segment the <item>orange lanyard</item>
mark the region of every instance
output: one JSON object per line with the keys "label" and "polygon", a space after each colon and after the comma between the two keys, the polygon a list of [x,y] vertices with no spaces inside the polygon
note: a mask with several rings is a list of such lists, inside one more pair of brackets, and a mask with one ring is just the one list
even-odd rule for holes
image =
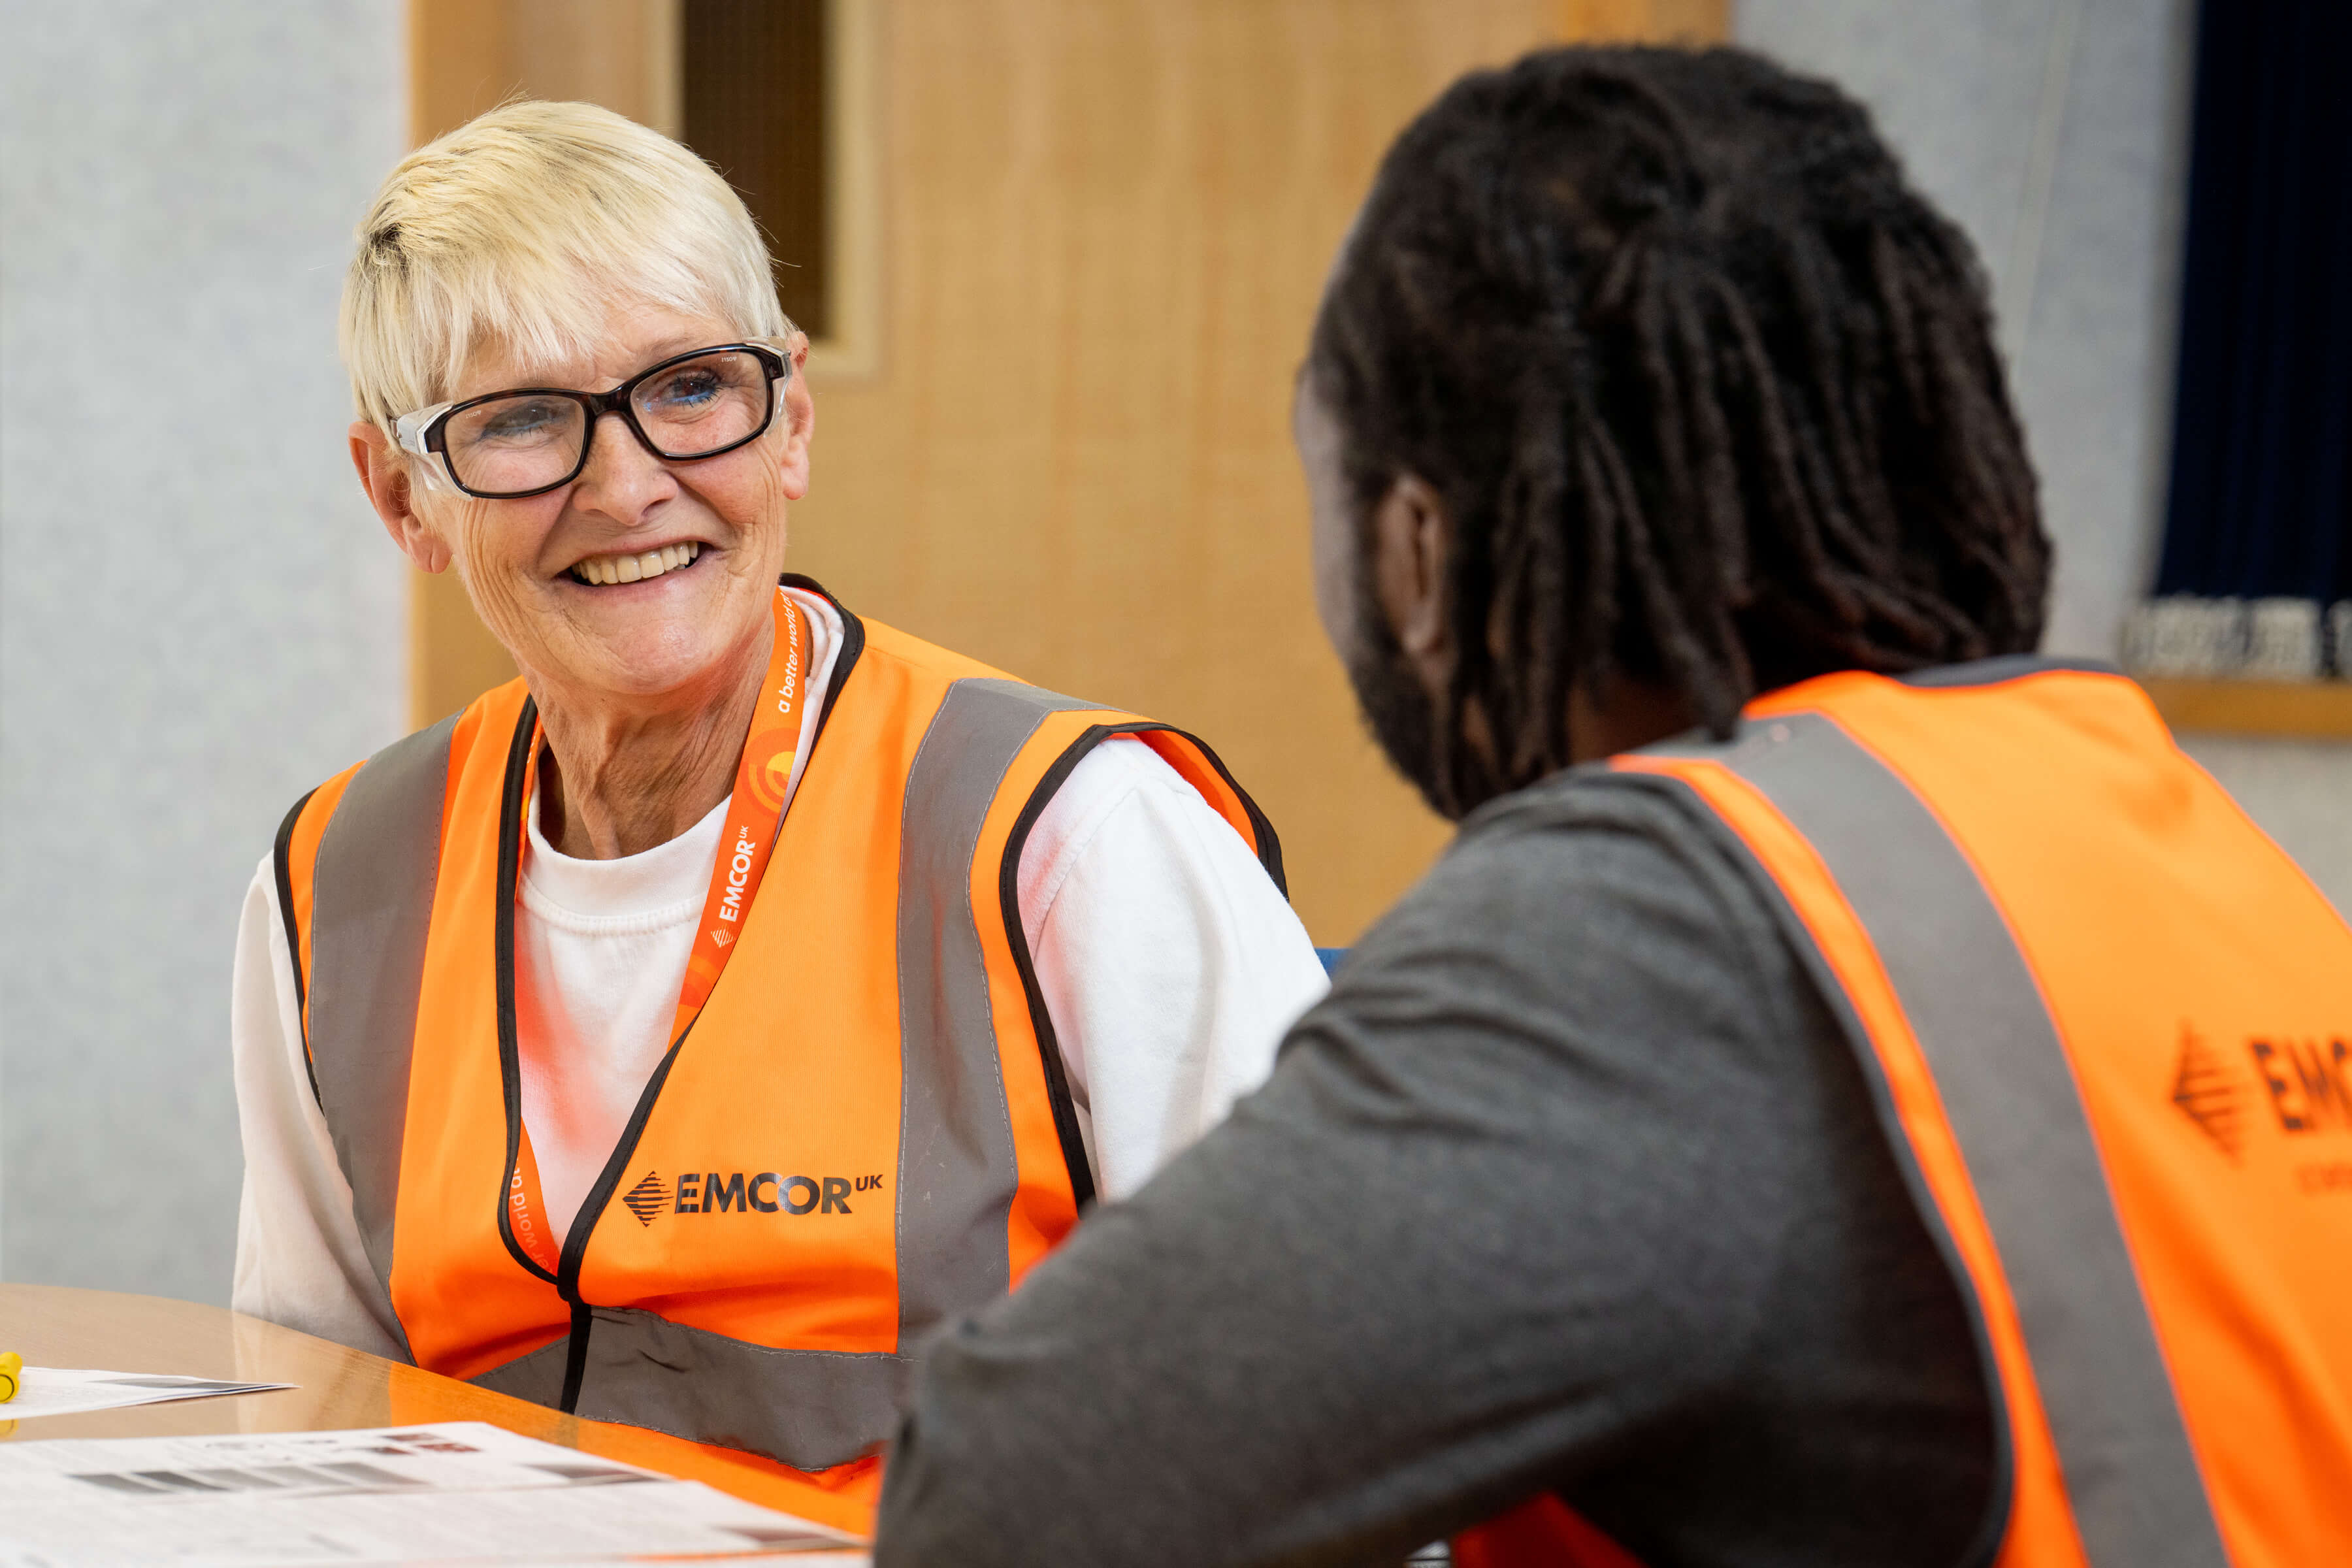
{"label": "orange lanyard", "polygon": [[[670,1032],[673,1049],[695,1020],[723,973],[780,835],[806,702],[807,617],[781,588],[776,594],[774,643],[761,697],[742,751],[701,920],[695,934]],[[510,1225],[520,1246],[552,1272],[562,1244],[538,1217],[544,1213],[534,1156],[525,1127],[508,1188]],[[525,779],[526,810],[535,802],[535,778]],[[529,766],[535,774],[540,738],[534,737]]]}
{"label": "orange lanyard", "polygon": [[729,962],[744,917],[762,879],[778,836],[796,755],[805,700],[806,616],[781,588],[776,595],[774,646],[760,702],[744,745],[701,921],[695,935],[671,1030],[674,1045],[694,1022]]}

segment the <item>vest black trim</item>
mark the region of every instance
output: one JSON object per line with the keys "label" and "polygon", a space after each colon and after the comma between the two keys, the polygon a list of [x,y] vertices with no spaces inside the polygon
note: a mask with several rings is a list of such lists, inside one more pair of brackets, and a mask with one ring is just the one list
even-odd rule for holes
{"label": "vest black trim", "polygon": [[297,801],[282,820],[273,845],[273,873],[281,926],[286,941],[297,1005],[297,1026],[307,1077],[316,1103],[321,1103],[315,1066],[311,1061],[308,1036],[306,980],[291,888],[290,861],[292,837],[302,813],[318,792],[315,787]]}

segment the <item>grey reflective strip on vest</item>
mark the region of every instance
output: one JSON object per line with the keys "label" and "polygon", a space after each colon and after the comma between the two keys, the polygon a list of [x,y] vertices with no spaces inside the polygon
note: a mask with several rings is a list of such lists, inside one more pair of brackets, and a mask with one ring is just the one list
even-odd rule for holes
{"label": "grey reflective strip on vest", "polygon": [[320,838],[312,881],[308,1039],[322,1111],[352,1197],[354,1215],[378,1289],[371,1304],[379,1321],[408,1348],[391,1298],[394,1219],[415,1016],[438,866],[440,831],[454,717],[383,749],[353,775]]}
{"label": "grey reflective strip on vest", "polygon": [[[872,1450],[892,1434],[912,1363],[905,1356],[772,1348],[681,1324],[637,1309],[593,1308],[578,1415],[651,1428],[694,1441],[724,1444],[813,1471],[853,1460]],[[477,1384],[546,1405],[557,1405],[566,1370],[568,1336],[472,1380]]]}
{"label": "grey reflective strip on vest", "polygon": [[1003,679],[954,682],[927,731],[910,772],[904,802],[898,931],[903,1084],[900,1152],[897,1188],[900,1344],[906,1346],[955,1312],[972,1310],[1009,1289],[1008,1221],[1019,1178],[993,1021],[987,970],[971,897],[982,826],[1013,762],[1049,714],[1097,707]]}
{"label": "grey reflective strip on vest", "polygon": [[[1957,845],[1905,783],[1823,715],[1795,714],[1749,722],[1729,746],[1665,745],[1652,753],[1716,761],[1759,790],[1815,849],[1869,935],[1926,1058],[2003,1264],[2085,1552],[2093,1568],[2226,1568],[2227,1560],[2063,1047],[2007,923]],[[1811,938],[1780,897],[1769,897],[1798,950],[1819,963]],[[1778,890],[1734,836],[1726,836],[1768,889]],[[1868,1040],[1855,1040],[1867,1068],[1876,1064]]]}
{"label": "grey reflective strip on vest", "polygon": [[2120,676],[2121,668],[2112,662],[2088,658],[2062,658],[2036,654],[1999,656],[1958,664],[1936,666],[1893,678],[1901,685],[1916,689],[1938,689],[1960,688],[1980,688],[2053,672]]}

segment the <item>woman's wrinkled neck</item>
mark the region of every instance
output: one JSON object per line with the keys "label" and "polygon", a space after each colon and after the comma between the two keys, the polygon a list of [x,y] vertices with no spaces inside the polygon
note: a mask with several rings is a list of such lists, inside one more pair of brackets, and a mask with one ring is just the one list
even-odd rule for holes
{"label": "woman's wrinkled neck", "polygon": [[581,859],[613,859],[650,850],[688,830],[730,795],[772,650],[773,624],[762,621],[759,634],[693,689],[650,697],[574,689],[526,670],[526,679],[539,706],[543,742],[537,776],[541,833],[560,854]]}

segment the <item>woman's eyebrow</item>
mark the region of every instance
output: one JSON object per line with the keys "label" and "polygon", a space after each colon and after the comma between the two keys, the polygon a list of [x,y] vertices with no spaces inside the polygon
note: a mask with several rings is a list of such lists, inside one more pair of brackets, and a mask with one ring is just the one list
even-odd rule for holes
{"label": "woman's eyebrow", "polygon": [[678,334],[663,341],[662,344],[649,351],[644,357],[642,368],[655,364],[665,359],[699,348],[713,346],[726,339],[712,340],[700,333]]}
{"label": "woman's eyebrow", "polygon": [[576,387],[580,390],[607,390],[664,361],[726,340],[707,340],[701,333],[680,333],[661,341],[635,358],[635,367],[609,379],[607,387],[585,385],[567,373],[518,373],[508,387],[490,389],[494,391],[536,387]]}

